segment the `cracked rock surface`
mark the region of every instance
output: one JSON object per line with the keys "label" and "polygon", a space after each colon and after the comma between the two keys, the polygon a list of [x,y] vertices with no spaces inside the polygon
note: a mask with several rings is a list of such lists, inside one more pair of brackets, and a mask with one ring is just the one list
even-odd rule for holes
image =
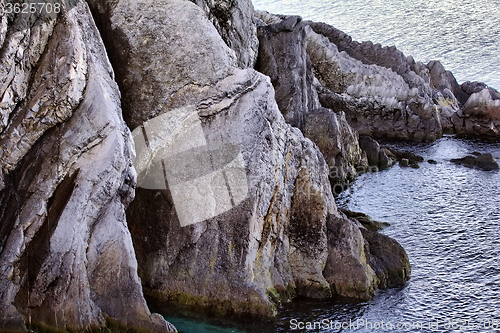
{"label": "cracked rock surface", "polygon": [[116,321],[133,331],[140,328],[155,332],[174,331],[173,326],[151,314],[144,299],[137,271],[137,263],[125,215],[125,209],[134,197],[135,172],[132,166],[132,137],[121,116],[120,96],[105,50],[86,3],[79,1],[55,18],[18,15],[7,19],[2,40],[2,125],[0,129],[0,327],[5,330],[24,331],[29,327],[62,330],[81,330],[106,326],[108,321]]}

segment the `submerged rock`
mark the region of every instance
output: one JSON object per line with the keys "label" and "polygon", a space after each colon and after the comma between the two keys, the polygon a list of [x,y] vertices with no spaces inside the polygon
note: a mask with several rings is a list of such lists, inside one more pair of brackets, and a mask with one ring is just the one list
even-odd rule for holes
{"label": "submerged rock", "polygon": [[348,217],[354,219],[363,225],[366,229],[374,231],[380,230],[388,226],[390,226],[390,224],[386,222],[379,222],[374,220],[369,216],[366,214],[358,212],[354,212],[347,209],[340,209],[340,211]]}
{"label": "submerged rock", "polygon": [[473,156],[469,155],[462,158],[454,159],[450,159],[451,162],[459,165],[463,165],[467,167],[472,168],[476,167],[480,169],[488,171],[495,170],[499,169],[499,165],[494,158],[491,153],[479,154],[481,155]]}

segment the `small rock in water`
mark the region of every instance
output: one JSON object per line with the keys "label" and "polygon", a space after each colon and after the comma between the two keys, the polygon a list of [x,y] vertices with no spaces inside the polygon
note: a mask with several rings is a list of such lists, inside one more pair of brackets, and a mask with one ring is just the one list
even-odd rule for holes
{"label": "small rock in water", "polygon": [[482,154],[477,157],[475,163],[478,168],[488,171],[493,170],[498,170],[499,166],[495,159],[493,157],[491,153],[485,153],[487,154]]}
{"label": "small rock in water", "polygon": [[499,166],[495,159],[490,152],[483,154],[479,154],[477,157],[470,155],[457,159],[451,159],[450,161],[458,165],[463,165],[467,167],[472,168],[476,167],[485,171],[498,170]]}
{"label": "small rock in water", "polygon": [[374,231],[380,230],[388,226],[390,226],[390,224],[386,222],[379,222],[374,220],[369,216],[366,214],[359,212],[350,211],[350,210],[343,208],[338,209],[343,213],[349,218],[357,220],[357,221],[363,225],[366,229]]}
{"label": "small rock in water", "polygon": [[469,155],[465,156],[465,157],[457,159],[451,159],[450,161],[458,165],[463,165],[470,168],[474,168],[476,161],[476,157]]}

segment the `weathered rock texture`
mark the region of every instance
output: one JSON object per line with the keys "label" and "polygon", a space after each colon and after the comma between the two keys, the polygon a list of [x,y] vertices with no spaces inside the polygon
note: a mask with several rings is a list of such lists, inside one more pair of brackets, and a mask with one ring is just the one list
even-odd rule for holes
{"label": "weathered rock texture", "polygon": [[[226,211],[199,222],[181,227],[180,216],[185,206],[176,204],[179,194],[174,188],[181,177],[172,182],[172,157],[163,159],[166,184],[155,183],[160,189],[137,188],[135,199],[126,212],[139,262],[139,273],[148,292],[155,296],[217,308],[227,311],[272,314],[280,302],[287,301],[298,295],[320,298],[329,297],[334,292],[352,295],[371,295],[381,282],[366,261],[364,242],[358,224],[338,215],[328,180],[328,166],[318,148],[297,129],[286,123],[275,101],[274,90],[268,78],[252,69],[240,69],[232,51],[226,44],[201,8],[188,1],[172,0],[154,4],[148,1],[118,1],[108,8],[98,1],[92,1],[93,13],[98,13],[102,31],[112,53],[111,62],[121,70],[117,78],[124,93],[134,97],[124,98],[125,118],[141,143],[153,152],[150,161],[138,158],[139,180],[156,168],[155,163],[173,144],[179,151],[224,145],[237,148],[243,159],[246,177],[235,184],[230,166],[213,167],[218,163],[213,154],[205,170],[200,168],[194,173],[181,168],[177,174],[190,173],[184,180],[186,187],[195,188],[198,181],[214,184],[189,193],[190,198],[197,198],[200,209],[219,212],[222,194],[236,188],[247,190],[245,199],[239,204],[228,199]],[[352,253],[351,248],[336,249],[328,232],[328,219],[337,218],[337,224],[346,228],[344,235],[360,241],[362,246]],[[361,266],[359,273],[366,283],[362,284],[336,273],[336,262]],[[226,188],[219,186],[221,170],[226,170]],[[160,119],[161,130],[152,130],[154,122]],[[153,62],[148,57],[159,54],[164,56]],[[306,74],[299,71],[295,78],[303,79]],[[329,260],[331,269],[327,275],[324,270]],[[156,147],[162,141],[166,146]]]}
{"label": "weathered rock texture", "polygon": [[318,109],[320,105],[316,91],[313,85],[314,77],[312,71],[311,63],[306,51],[306,36],[302,19],[297,16],[291,16],[276,24],[265,25],[258,28],[259,43],[259,56],[256,69],[270,77],[274,88],[277,104],[287,123],[302,130],[304,129],[306,119],[310,111]]}
{"label": "weathered rock texture", "polygon": [[[320,94],[320,100],[323,105],[332,109],[345,111],[349,123],[361,134],[379,137],[387,137],[403,139],[431,140],[440,136],[442,132],[439,113],[432,101],[429,85],[424,83],[422,78],[413,73],[412,77],[416,82],[408,82],[400,75],[393,71],[393,69],[372,64],[366,64],[338,50],[337,46],[326,37],[307,28],[307,48],[317,77],[323,88]],[[381,53],[390,53],[388,49]]]}
{"label": "weathered rock texture", "polygon": [[469,98],[461,111],[453,114],[451,120],[455,126],[457,134],[462,134],[479,136],[485,138],[496,138],[500,137],[500,93],[492,88],[486,87],[481,90],[473,93]]}
{"label": "weathered rock texture", "polygon": [[257,58],[258,50],[258,43],[256,27],[253,23],[254,17],[254,9],[251,0],[191,0],[203,9],[207,14],[210,20],[217,30],[227,45],[236,52],[239,66],[243,68],[253,67]]}
{"label": "weathered rock texture", "polygon": [[103,45],[85,2],[77,1],[56,19],[19,14],[2,21],[2,58],[0,63],[1,83],[0,172],[0,330],[25,331],[27,326],[65,331],[71,330],[98,329],[113,320],[133,331],[139,329],[155,332],[165,332],[173,330],[161,317],[150,313],[144,299],[137,271],[137,263],[125,216],[125,208],[134,197],[135,173],[131,161],[131,135],[121,116],[119,92]]}
{"label": "weathered rock texture", "polygon": [[[0,329],[25,332],[30,327],[63,331],[100,330],[109,325],[120,325],[129,331],[166,332],[175,329],[160,316],[149,312],[141,287],[154,296],[239,312],[273,314],[277,305],[298,295],[323,299],[334,294],[367,298],[378,288],[404,283],[409,276],[409,263],[405,252],[394,240],[370,231],[337,211],[328,179],[338,182],[354,177],[357,167],[368,163],[359,148],[357,132],[348,124],[353,118],[349,100],[367,77],[377,76],[369,91],[383,91],[381,110],[393,104],[386,88],[395,83],[397,96],[406,96],[411,85],[389,69],[360,63],[334,52],[334,44],[314,32],[299,18],[262,15],[256,20],[250,1],[126,0],[77,0],[65,3],[63,14],[53,18],[22,14],[1,17],[0,114]],[[415,113],[421,123],[407,135],[431,137],[439,127],[440,110],[426,111],[427,95],[417,92]],[[365,74],[341,76],[347,92],[337,91],[333,66],[360,69]],[[257,57],[257,24],[261,41],[258,67],[272,79],[252,69]],[[98,35],[87,2],[101,31]],[[109,64],[101,35],[111,58]],[[418,81],[420,75],[407,76]]]}
{"label": "weathered rock texture", "polygon": [[256,13],[262,22],[266,22],[258,28],[258,33],[260,45],[256,69],[270,77],[275,91],[275,97],[279,108],[287,123],[298,128],[319,147],[328,164],[330,171],[330,180],[335,188],[344,188],[342,183],[354,179],[355,175],[365,169],[367,165],[358,144],[358,135],[347,122],[344,112],[336,113],[320,106],[310,59],[307,52],[306,33],[306,24],[297,16],[273,16],[266,12],[260,11]]}
{"label": "weathered rock texture", "polygon": [[[321,104],[334,110],[345,110],[348,122],[360,133],[376,137],[384,137],[415,140],[433,140],[445,133],[471,135],[499,139],[498,124],[498,92],[482,83],[466,83],[459,85],[451,72],[446,70],[439,61],[431,61],[427,65],[415,61],[411,56],[407,57],[393,46],[386,47],[370,42],[357,42],[336,28],[323,23],[307,22],[310,27],[307,38],[308,50],[316,76],[321,84],[318,91]],[[490,92],[489,97],[486,92],[479,94],[484,89]]]}

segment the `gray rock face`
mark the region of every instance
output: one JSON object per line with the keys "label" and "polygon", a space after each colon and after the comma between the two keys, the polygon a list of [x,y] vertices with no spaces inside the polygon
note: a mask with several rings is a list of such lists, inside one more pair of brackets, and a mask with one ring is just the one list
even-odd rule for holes
{"label": "gray rock face", "polygon": [[[86,2],[74,0],[60,19],[20,15],[1,18],[0,107],[0,324],[2,330],[25,331],[29,328],[80,331],[118,325],[126,331],[168,332],[176,330],[159,315],[150,313],[143,296],[141,280],[150,295],[237,312],[273,314],[277,305],[296,296],[323,298],[336,294],[367,298],[380,286],[402,283],[408,278],[409,263],[404,251],[387,238],[366,232],[361,225],[337,212],[328,177],[331,167],[337,167],[341,178],[351,176],[356,165],[366,165],[357,141],[357,134],[348,124],[344,114],[320,107],[314,90],[328,89],[315,82],[306,48],[306,27],[297,19],[275,20],[276,26],[263,29],[269,52],[262,55],[298,69],[287,73],[277,65],[275,84],[290,79],[297,97],[289,100],[295,111],[283,103],[281,113],[274,97],[290,94],[286,89],[275,93],[269,78],[248,67],[255,63],[256,33],[251,2],[166,0],[153,2],[144,0],[88,0],[117,73],[117,82]],[[319,147],[284,120],[282,112],[317,142]],[[289,47],[298,56],[289,58],[283,50],[268,47],[272,43]],[[122,90],[123,120],[118,85]],[[262,19],[269,24],[275,19],[271,16]]]}
{"label": "gray rock face", "polygon": [[453,115],[452,120],[458,134],[472,135],[489,138],[500,139],[500,98],[495,90],[490,88],[485,88],[477,92],[472,94],[467,101],[463,108],[462,112]]}
{"label": "gray rock face", "polygon": [[[119,83],[125,91],[137,90],[137,94],[146,95],[143,89],[155,83],[161,86],[144,99],[127,99],[124,109],[129,111],[128,121],[133,130],[137,151],[138,186],[135,199],[127,210],[127,217],[138,258],[140,275],[147,291],[154,296],[232,311],[271,314],[275,312],[276,305],[297,295],[320,298],[329,297],[342,274],[326,279],[324,271],[328,259],[340,262],[345,254],[343,249],[330,251],[327,230],[327,219],[338,215],[328,180],[328,166],[318,148],[297,129],[286,123],[275,101],[274,90],[268,78],[252,69],[239,70],[232,52],[217,34],[201,9],[189,2],[175,0],[153,5],[144,1],[141,7],[141,16],[159,19],[137,21],[135,8],[126,1],[120,1],[109,10],[94,2],[94,9],[108,25],[103,27],[104,34],[112,35],[109,48],[118,49],[121,44],[137,45],[137,52],[126,52],[127,62],[117,63],[123,65]],[[150,66],[150,71],[136,71],[145,54],[156,54],[165,48],[168,44],[169,62],[157,62]],[[346,237],[361,237],[358,224],[343,219],[339,224],[350,224]],[[361,264],[363,277],[371,270],[356,252],[347,259]],[[203,61],[214,68],[200,66],[199,45],[218,52],[204,53]],[[355,280],[343,279],[344,290],[356,290],[359,286]],[[191,70],[182,76],[171,67],[176,61]],[[377,280],[367,278],[369,290],[377,289]],[[144,43],[154,28],[159,39]],[[144,85],[131,87],[128,80],[132,77]],[[197,205],[197,210],[186,209]]]}
{"label": "gray rock face", "polygon": [[307,50],[313,65],[315,75],[324,88],[319,94],[320,101],[324,107],[345,111],[348,122],[360,133],[376,137],[386,137],[403,139],[426,140],[433,140],[442,134],[440,115],[431,98],[429,85],[425,83],[423,79],[412,71],[405,78],[391,69],[373,64],[369,65],[352,58],[345,52],[339,52],[339,48],[326,37],[316,33],[311,28],[306,28],[307,34]]}
{"label": "gray rock face", "polygon": [[325,277],[331,285],[332,293],[345,296],[366,299],[371,297],[379,286],[384,287],[404,284],[410,276],[410,266],[406,252],[396,241],[386,236],[359,226],[359,222],[349,219],[344,214],[330,216],[327,222],[329,254],[324,272]]}
{"label": "gray rock face", "polygon": [[324,36],[328,37],[329,41],[337,46],[339,52],[345,51],[349,56],[360,61],[365,64],[370,65],[377,65],[383,67],[390,68],[396,73],[400,75],[408,73],[410,69],[410,65],[402,52],[393,47],[383,47],[379,44],[374,44],[369,41],[360,43],[356,41],[353,41],[351,37],[339,30],[331,26],[324,23],[308,22],[313,31]]}
{"label": "gray rock face", "polygon": [[358,174],[366,172],[368,168],[368,162],[364,156],[358,144],[358,135],[348,124],[343,111],[338,114],[329,109],[323,108],[311,111],[306,120],[306,124],[303,131],[304,135],[315,143],[321,151],[327,162],[330,171],[329,175],[335,195],[345,190],[344,183],[347,181],[352,181]]}
{"label": "gray rock face", "polygon": [[[163,0],[159,2],[129,0],[123,1],[89,0],[89,5],[97,15],[97,21],[101,22],[104,40],[110,53],[110,59],[116,72],[117,81],[123,94],[122,99],[124,119],[133,130],[146,120],[183,105],[200,99],[200,93],[231,73],[233,67],[227,65],[237,66],[236,54],[224,42],[220,43],[221,37],[200,7],[188,1],[178,0]],[[188,58],[184,50],[191,50]],[[163,71],[157,71],[157,67],[164,67]]]}
{"label": "gray rock face", "polygon": [[258,17],[264,22],[270,23],[257,28],[260,42],[260,50],[256,69],[270,77],[274,87],[276,100],[286,122],[302,130],[305,136],[313,141],[319,148],[326,160],[330,169],[330,179],[335,188],[336,184],[341,184],[346,181],[354,179],[358,168],[365,168],[366,164],[358,145],[357,133],[347,123],[344,112],[337,114],[328,109],[321,108],[314,83],[315,79],[312,70],[311,62],[307,53],[305,24],[299,16],[281,17],[275,16],[265,12],[257,12]]}
{"label": "gray rock face", "polygon": [[256,69],[270,77],[275,91],[275,97],[279,107],[287,123],[302,130],[304,130],[305,120],[309,112],[319,108],[320,104],[313,83],[314,78],[310,61],[306,51],[306,41],[305,26],[300,17],[296,16],[291,16],[278,23],[258,27],[259,45],[259,56]]}
{"label": "gray rock face", "polygon": [[131,164],[131,135],[121,116],[119,92],[103,45],[85,2],[79,1],[61,18],[36,21],[34,15],[18,15],[7,21],[1,65],[3,99],[2,106],[2,126],[0,130],[0,227],[0,330],[25,331],[27,323],[36,329],[81,330],[106,326],[106,321],[115,321],[131,330],[142,328],[153,332],[173,331],[173,327],[150,313],[144,299],[137,271],[137,263],[125,217],[125,208],[134,197],[135,173]]}
{"label": "gray rock face", "polygon": [[[475,82],[465,82],[460,86],[451,72],[446,70],[439,61],[431,61],[426,65],[416,61],[410,56],[405,58],[403,54],[394,47],[386,47],[368,42],[358,43],[339,30],[324,23],[307,22],[314,32],[308,34],[308,49],[316,75],[325,89],[318,91],[321,104],[334,110],[344,110],[349,122],[359,133],[377,137],[385,137],[418,140],[433,140],[443,133],[454,134],[462,134],[498,140],[500,136],[498,119],[500,93],[483,83]],[[318,38],[318,35],[325,36],[327,40]],[[390,69],[389,73],[383,69]]]}
{"label": "gray rock face", "polygon": [[256,26],[253,24],[254,10],[251,0],[190,0],[199,6],[204,9],[212,23],[228,46],[236,52],[239,66],[243,68],[254,67],[257,58],[259,43],[257,37],[257,33]]}

